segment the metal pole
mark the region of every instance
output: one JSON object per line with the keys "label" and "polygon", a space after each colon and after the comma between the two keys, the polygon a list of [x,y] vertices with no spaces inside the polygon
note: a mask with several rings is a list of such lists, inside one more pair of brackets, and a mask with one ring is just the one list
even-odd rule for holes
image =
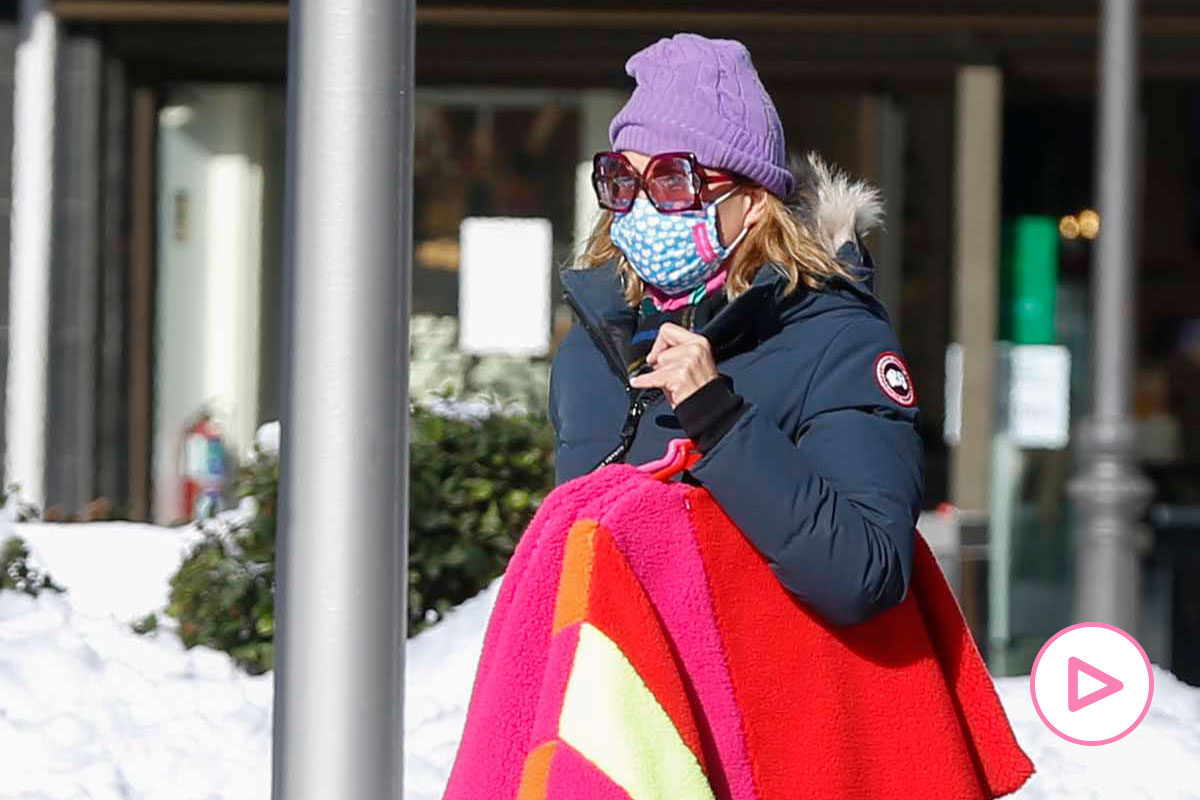
{"label": "metal pole", "polygon": [[1138,105],[1138,0],[1105,0],[1101,3],[1097,173],[1101,225],[1093,267],[1094,405],[1092,415],[1083,423],[1081,468],[1069,487],[1082,519],[1077,540],[1075,618],[1081,621],[1103,621],[1133,631],[1136,625],[1139,584],[1136,526],[1153,489],[1132,458],[1135,432],[1129,413],[1133,379],[1135,313],[1136,309],[1135,251],[1137,212],[1135,173]]}
{"label": "metal pole", "polygon": [[14,86],[11,258],[9,280],[9,330],[6,399],[5,483],[19,483],[21,498],[41,508],[44,500],[50,298],[55,96],[58,26],[45,0],[22,0],[20,7],[21,40],[16,51]]}
{"label": "metal pole", "polygon": [[409,231],[413,25],[413,0],[292,0],[289,52],[289,127],[284,280],[285,368],[278,570],[273,798],[281,800],[354,800],[402,797],[403,660],[407,611],[407,363],[410,298]]}

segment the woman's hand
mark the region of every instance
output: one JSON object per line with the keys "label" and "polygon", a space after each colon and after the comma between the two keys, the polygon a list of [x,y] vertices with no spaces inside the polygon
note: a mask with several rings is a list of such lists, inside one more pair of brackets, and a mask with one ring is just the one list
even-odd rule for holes
{"label": "woman's hand", "polygon": [[655,369],[650,372],[634,376],[630,379],[631,385],[638,388],[659,388],[664,390],[672,409],[702,386],[718,376],[709,340],[705,336],[694,333],[677,324],[666,322],[660,326],[655,341],[645,360]]}

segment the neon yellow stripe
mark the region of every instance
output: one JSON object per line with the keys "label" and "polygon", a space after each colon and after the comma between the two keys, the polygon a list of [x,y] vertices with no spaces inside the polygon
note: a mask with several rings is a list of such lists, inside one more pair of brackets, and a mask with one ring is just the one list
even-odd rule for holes
{"label": "neon yellow stripe", "polygon": [[696,758],[683,741],[670,718],[616,644],[597,628],[585,622],[580,625],[579,640],[565,694],[559,725],[559,737],[573,747],[627,792],[632,800],[713,800],[712,790]]}

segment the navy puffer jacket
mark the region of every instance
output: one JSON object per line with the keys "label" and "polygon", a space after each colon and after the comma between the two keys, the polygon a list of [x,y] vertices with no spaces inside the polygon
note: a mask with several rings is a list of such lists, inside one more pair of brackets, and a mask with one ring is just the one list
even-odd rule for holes
{"label": "navy puffer jacket", "polygon": [[[919,433],[915,390],[885,310],[869,291],[870,282],[834,281],[818,292],[802,288],[784,296],[781,273],[768,264],[759,270],[750,289],[724,306],[698,331],[710,338],[718,368],[745,402],[741,416],[689,471],[688,479],[704,486],[761,553],[784,586],[833,625],[858,624],[905,599],[911,575],[913,537],[923,491],[923,448]],[[624,299],[615,264],[562,272],[565,297],[580,318],[563,340],[551,368],[549,414],[557,436],[556,473],[560,483],[589,472],[617,449],[627,463],[638,464],[661,458],[670,439],[685,435],[663,393],[629,387],[624,358],[636,318]],[[863,211],[851,208],[856,217],[842,243],[825,231],[839,258],[861,276],[873,266],[855,231]],[[645,407],[635,427],[630,408]]]}

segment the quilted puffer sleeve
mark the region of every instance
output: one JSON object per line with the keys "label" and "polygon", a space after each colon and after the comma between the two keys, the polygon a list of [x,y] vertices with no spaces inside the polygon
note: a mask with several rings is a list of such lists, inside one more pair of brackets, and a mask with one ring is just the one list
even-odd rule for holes
{"label": "quilted puffer sleeve", "polygon": [[864,312],[834,331],[807,386],[786,387],[802,408],[800,428],[794,440],[752,403],[712,449],[691,470],[692,475],[710,490],[720,505],[767,560],[782,584],[834,625],[855,625],[904,600],[911,575],[914,532],[923,492],[923,449],[918,430],[915,390],[889,323]]}

